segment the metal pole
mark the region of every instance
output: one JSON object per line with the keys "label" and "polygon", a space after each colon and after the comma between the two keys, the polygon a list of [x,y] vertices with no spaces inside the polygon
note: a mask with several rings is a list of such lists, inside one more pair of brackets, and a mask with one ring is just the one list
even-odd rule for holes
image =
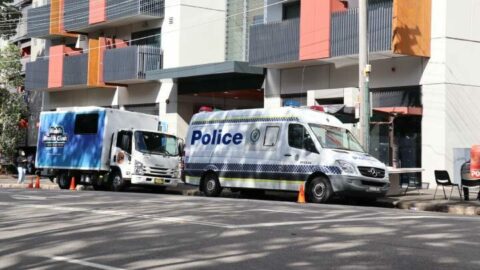
{"label": "metal pole", "polygon": [[368,63],[368,0],[359,0],[359,74],[360,104],[360,128],[362,145],[368,153],[369,152],[370,138],[369,134],[370,126],[370,107],[369,82],[370,66]]}

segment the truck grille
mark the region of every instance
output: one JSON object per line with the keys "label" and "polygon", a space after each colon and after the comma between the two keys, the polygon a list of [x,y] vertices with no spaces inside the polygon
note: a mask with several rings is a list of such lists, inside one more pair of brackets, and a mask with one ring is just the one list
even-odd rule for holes
{"label": "truck grille", "polygon": [[362,175],[367,177],[378,178],[384,178],[385,176],[385,170],[377,168],[371,167],[358,167],[359,170]]}
{"label": "truck grille", "polygon": [[361,180],[362,185],[368,186],[379,187],[383,187],[387,184],[386,183],[371,181],[362,180],[362,182]]}
{"label": "truck grille", "polygon": [[155,167],[144,167],[144,175],[148,176],[157,177],[168,178],[172,178],[174,173],[175,173],[175,170],[165,168]]}

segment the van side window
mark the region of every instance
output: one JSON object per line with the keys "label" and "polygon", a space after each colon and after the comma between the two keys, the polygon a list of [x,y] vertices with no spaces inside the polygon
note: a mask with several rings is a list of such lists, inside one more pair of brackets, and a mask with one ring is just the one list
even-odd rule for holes
{"label": "van side window", "polygon": [[305,128],[305,127],[299,124],[291,124],[289,125],[288,134],[288,142],[290,147],[307,150],[307,151],[315,153],[319,153],[315,146],[315,145],[310,135],[306,129]]}
{"label": "van side window", "polygon": [[120,131],[118,134],[117,139],[116,146],[121,149],[130,154],[131,154],[131,150],[132,146],[131,145],[132,137],[132,133],[130,132],[124,131]]}
{"label": "van side window", "polygon": [[277,142],[280,128],[277,126],[268,126],[266,129],[264,141],[264,146],[275,146]]}
{"label": "van side window", "polygon": [[98,126],[99,114],[97,113],[91,113],[89,114],[77,114],[75,118],[74,134],[96,134],[98,130]]}

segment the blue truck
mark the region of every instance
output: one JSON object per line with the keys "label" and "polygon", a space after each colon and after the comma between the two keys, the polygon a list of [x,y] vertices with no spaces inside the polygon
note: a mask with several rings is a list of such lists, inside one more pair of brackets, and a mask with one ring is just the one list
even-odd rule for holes
{"label": "blue truck", "polygon": [[175,186],[181,182],[181,173],[180,166],[183,141],[175,136],[158,131],[161,125],[157,116],[114,109],[95,107],[73,107],[71,108],[60,108],[55,111],[42,112],[40,116],[40,123],[36,159],[36,168],[52,171],[60,188],[65,189],[69,188],[73,177],[77,184],[92,185],[94,189],[120,191],[124,189],[131,184],[162,187]]}

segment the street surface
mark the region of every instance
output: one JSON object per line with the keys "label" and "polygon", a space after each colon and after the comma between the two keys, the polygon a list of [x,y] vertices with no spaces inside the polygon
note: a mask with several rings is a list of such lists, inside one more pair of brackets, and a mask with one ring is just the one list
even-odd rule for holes
{"label": "street surface", "polygon": [[416,213],[403,210],[343,205],[302,205],[287,201],[273,201],[227,198],[211,198],[160,194],[127,192],[123,193],[84,191],[74,192],[66,191],[0,189],[0,269],[104,269],[108,270],[129,269],[256,269],[480,269],[480,219],[476,217],[466,217],[422,212]]}

